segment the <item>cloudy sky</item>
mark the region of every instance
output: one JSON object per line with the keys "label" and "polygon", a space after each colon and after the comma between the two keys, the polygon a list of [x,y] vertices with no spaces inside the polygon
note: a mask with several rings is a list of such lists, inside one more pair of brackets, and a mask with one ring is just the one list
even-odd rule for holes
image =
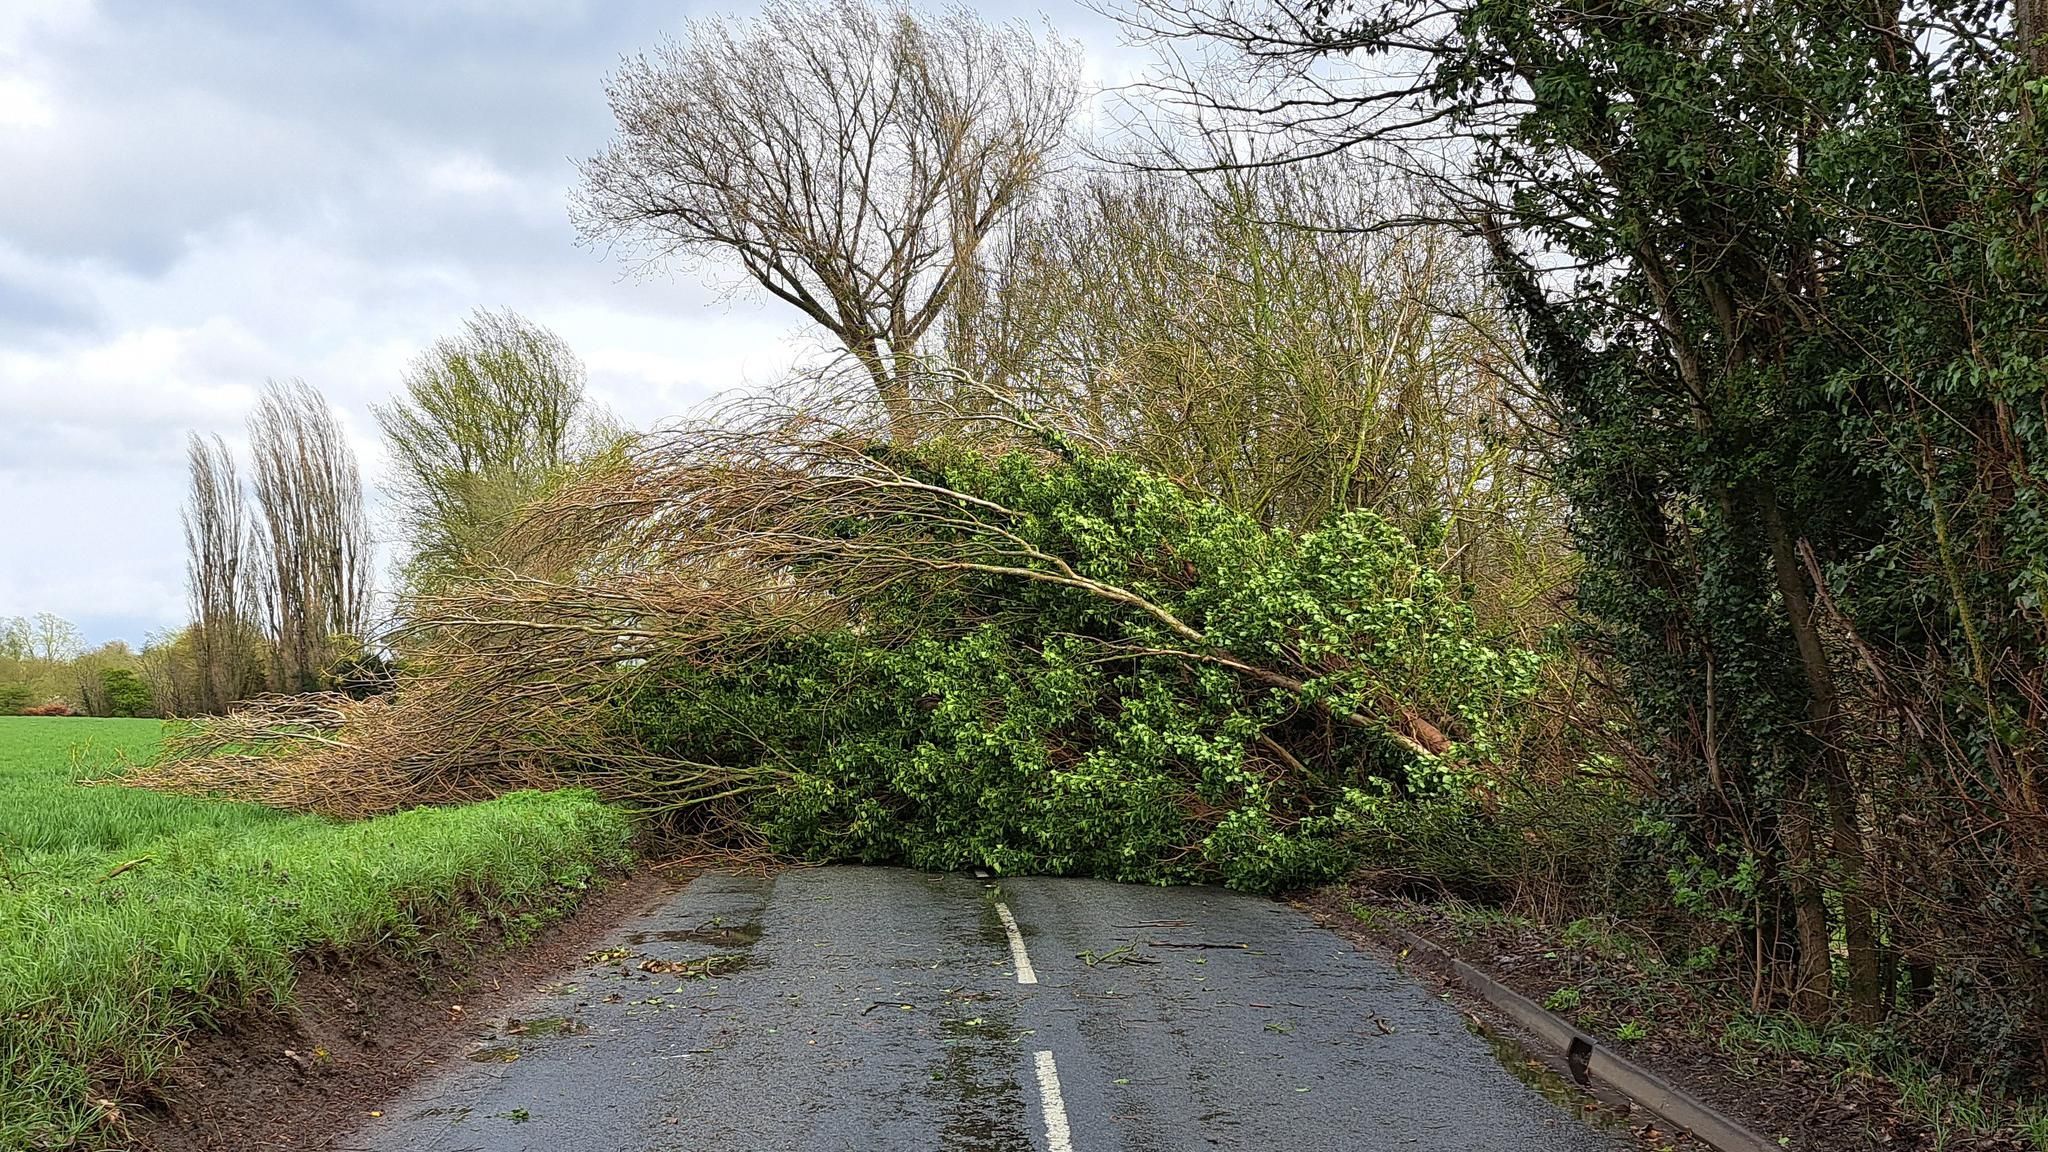
{"label": "cloudy sky", "polygon": [[[52,611],[76,621],[92,641],[142,638],[185,619],[180,521],[187,430],[222,433],[238,445],[243,418],[265,378],[302,376],[340,409],[373,486],[381,463],[369,406],[391,395],[409,358],[477,306],[509,306],[556,329],[587,360],[596,397],[629,422],[647,426],[712,396],[773,379],[813,345],[792,311],[708,286],[698,271],[642,280],[578,244],[565,209],[576,160],[600,148],[611,131],[600,84],[622,55],[651,46],[691,17],[735,10],[733,4],[576,0],[0,0],[0,616]],[[1134,66],[1104,21],[1073,4],[1050,3],[1046,18],[1088,47],[1092,80],[1119,79]],[[1038,6],[1004,5],[990,16],[1038,16]]]}

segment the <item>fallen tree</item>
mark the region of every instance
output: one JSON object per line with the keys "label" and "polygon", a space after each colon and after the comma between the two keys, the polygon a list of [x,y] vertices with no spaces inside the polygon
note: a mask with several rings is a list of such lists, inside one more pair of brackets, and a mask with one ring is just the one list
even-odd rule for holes
{"label": "fallen tree", "polygon": [[[482,571],[414,600],[402,641],[408,670],[394,699],[362,705],[326,702],[328,722],[282,701],[198,729],[151,776],[161,786],[232,791],[353,814],[554,781],[583,783],[656,812],[680,832],[768,845],[796,855],[1165,880],[1211,877],[1263,889],[1330,876],[1345,867],[1375,804],[1473,784],[1533,690],[1538,657],[1485,636],[1456,589],[1403,534],[1368,512],[1347,512],[1304,534],[1271,527],[997,405],[933,414],[925,438],[893,445],[831,406],[764,404],[647,439],[617,467],[534,508],[514,540],[518,568]],[[366,783],[336,804],[308,780]]]}

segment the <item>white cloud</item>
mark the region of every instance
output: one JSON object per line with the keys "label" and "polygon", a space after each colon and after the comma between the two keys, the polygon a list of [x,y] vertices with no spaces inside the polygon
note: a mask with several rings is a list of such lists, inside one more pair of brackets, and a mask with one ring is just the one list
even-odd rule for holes
{"label": "white cloud", "polygon": [[431,165],[426,174],[426,188],[433,193],[466,196],[485,196],[513,191],[520,187],[514,179],[486,158],[473,154],[448,156]]}
{"label": "white cloud", "polygon": [[103,323],[33,343],[0,346],[0,507],[9,508],[9,531],[0,537],[0,615],[47,610],[79,618],[97,638],[176,624],[184,612],[179,522],[186,432],[218,433],[239,447],[243,421],[264,379],[299,375],[320,388],[336,407],[374,489],[383,462],[370,406],[394,393],[413,354],[479,304],[511,306],[559,330],[589,363],[593,397],[630,424],[645,426],[676,416],[713,394],[780,376],[794,356],[793,322],[755,307],[712,305],[712,295],[689,284],[624,281],[591,254],[567,247],[568,274],[483,269],[425,252],[408,261],[369,260],[324,227],[286,235],[245,223],[190,241],[182,258],[160,277],[98,269],[86,274]]}
{"label": "white cloud", "polygon": [[39,86],[23,75],[0,75],[0,128],[44,128],[54,124],[56,116],[54,105],[49,95]]}
{"label": "white cloud", "polygon": [[91,26],[98,19],[98,5],[92,0],[8,0],[7,4],[0,6],[0,59],[21,55],[29,49],[31,39],[38,36],[57,37],[74,35]]}
{"label": "white cloud", "polygon": [[[0,470],[0,506],[7,508],[7,535],[28,541],[9,548],[0,569],[0,616],[50,611],[81,623],[94,643],[120,638],[139,644],[145,631],[172,625],[184,617],[181,527],[177,515],[182,477],[174,470],[100,471],[82,468],[24,472]],[[138,505],[148,514],[134,514]]]}

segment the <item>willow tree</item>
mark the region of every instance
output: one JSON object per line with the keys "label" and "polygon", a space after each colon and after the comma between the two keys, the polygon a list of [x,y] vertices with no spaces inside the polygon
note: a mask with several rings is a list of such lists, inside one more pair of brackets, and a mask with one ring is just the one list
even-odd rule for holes
{"label": "willow tree", "polygon": [[1047,174],[1077,102],[1072,45],[1035,36],[1024,24],[989,26],[962,7],[931,14],[873,0],[776,0],[751,20],[715,19],[692,22],[684,39],[627,60],[605,88],[619,129],[614,143],[584,163],[574,219],[586,240],[622,246],[649,267],[677,258],[734,262],[759,289],[800,310],[859,363],[897,424],[907,417],[908,383],[922,341],[973,278],[975,253]]}
{"label": "willow tree", "polygon": [[301,380],[268,383],[248,421],[262,563],[261,597],[274,646],[276,687],[291,692],[324,688],[327,670],[337,659],[354,654],[371,633],[374,543],[364,509],[357,459],[324,397]]}
{"label": "willow tree", "polygon": [[410,364],[399,397],[374,409],[391,462],[387,488],[397,514],[399,535],[409,554],[404,566],[408,582],[415,590],[469,564],[492,561],[499,536],[524,505],[544,493],[575,464],[617,442],[618,434],[587,399],[585,366],[556,333],[509,310],[479,310],[465,320],[460,334],[438,340]]}

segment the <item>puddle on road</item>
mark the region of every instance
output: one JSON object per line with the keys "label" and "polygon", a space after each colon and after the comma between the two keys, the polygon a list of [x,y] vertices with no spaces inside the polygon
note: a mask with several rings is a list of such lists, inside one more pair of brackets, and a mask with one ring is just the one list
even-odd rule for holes
{"label": "puddle on road", "polygon": [[[582,1020],[570,1017],[552,1017],[527,1020],[516,1018],[507,1019],[498,1034],[498,1038],[526,1041],[555,1037],[585,1034],[590,1031],[590,1025]],[[510,1063],[520,1061],[523,1053],[517,1043],[495,1043],[486,1041],[472,1048],[465,1056],[469,1061],[481,1063]]]}
{"label": "puddle on road", "polygon": [[[689,981],[710,980],[769,965],[752,950],[763,934],[759,923],[723,925],[715,919],[696,929],[653,930],[628,934],[625,945],[594,952],[585,957],[585,963],[594,966],[617,965],[615,978],[647,980],[663,977]],[[689,943],[736,950],[680,958],[646,954],[638,948],[655,943]],[[613,1002],[617,996],[607,996],[605,1002]]]}
{"label": "puddle on road", "polygon": [[668,930],[633,933],[626,938],[629,943],[637,946],[655,942],[681,942],[705,944],[720,947],[750,947],[760,940],[762,930],[760,924],[744,924],[724,927],[709,927],[687,930]]}
{"label": "puddle on road", "polygon": [[966,1018],[954,1017],[941,1021],[940,1034],[946,1042],[993,1042],[1009,1045],[1013,1037],[1007,1016],[980,1015]]}
{"label": "puddle on road", "polygon": [[1600,1129],[1611,1129],[1628,1125],[1630,1105],[1624,1100],[1611,1100],[1595,1094],[1593,1090],[1579,1085],[1563,1072],[1514,1038],[1500,1033],[1467,1016],[1464,1021],[1466,1029],[1486,1042],[1495,1058],[1511,1075],[1575,1117]]}
{"label": "puddle on road", "polygon": [[996,907],[1004,896],[998,884],[992,881],[983,882],[982,904],[978,927],[981,940],[985,943],[993,945],[1007,958],[1009,946],[1007,933]]}
{"label": "puddle on road", "polygon": [[941,1128],[940,1147],[961,1152],[1029,1152],[1034,1147],[1027,1131],[1025,1106],[1017,1075],[1021,1054],[1011,1013],[980,1000],[950,1000],[939,1025],[946,1055],[931,1068],[931,1092],[942,1099],[947,1113]]}

